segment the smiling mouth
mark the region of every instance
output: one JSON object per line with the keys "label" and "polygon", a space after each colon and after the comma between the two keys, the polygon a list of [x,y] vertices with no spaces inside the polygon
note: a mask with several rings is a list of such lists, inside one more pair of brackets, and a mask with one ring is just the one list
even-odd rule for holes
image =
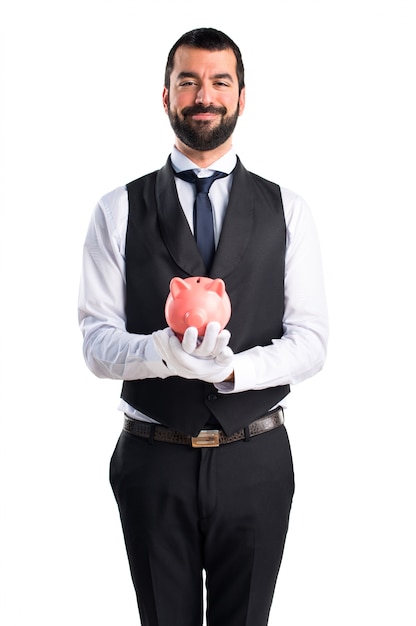
{"label": "smiling mouth", "polygon": [[193,120],[198,121],[209,121],[215,119],[216,119],[219,114],[217,113],[198,113],[190,116]]}
{"label": "smiling mouth", "polygon": [[217,118],[218,116],[222,116],[226,114],[226,109],[223,107],[212,107],[203,108],[199,106],[195,106],[191,107],[186,107],[182,112],[184,118],[190,118],[195,121],[200,121],[204,122],[213,120]]}

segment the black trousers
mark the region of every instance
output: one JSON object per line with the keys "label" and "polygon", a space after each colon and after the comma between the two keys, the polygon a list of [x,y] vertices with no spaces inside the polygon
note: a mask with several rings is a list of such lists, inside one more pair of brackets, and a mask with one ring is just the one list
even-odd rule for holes
{"label": "black trousers", "polygon": [[198,626],[202,625],[203,605],[202,571],[206,572],[207,602],[207,625],[212,626],[266,626],[283,552],[294,488],[292,456],[285,426],[276,429],[244,441],[223,445],[217,448],[196,449],[183,445],[149,441],[123,431],[117,443],[110,465],[110,480],[118,504],[133,582],[136,592],[142,626]]}

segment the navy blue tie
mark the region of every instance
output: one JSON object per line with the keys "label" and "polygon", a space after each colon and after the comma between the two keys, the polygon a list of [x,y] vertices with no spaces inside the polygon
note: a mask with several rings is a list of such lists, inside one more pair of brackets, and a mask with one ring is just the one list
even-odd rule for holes
{"label": "navy blue tie", "polygon": [[180,172],[175,172],[175,176],[196,185],[196,197],[194,207],[194,236],[208,272],[209,271],[215,251],[215,245],[213,221],[212,208],[208,193],[212,184],[216,179],[228,176],[228,174],[217,171],[211,176],[203,178],[198,177],[192,169]]}

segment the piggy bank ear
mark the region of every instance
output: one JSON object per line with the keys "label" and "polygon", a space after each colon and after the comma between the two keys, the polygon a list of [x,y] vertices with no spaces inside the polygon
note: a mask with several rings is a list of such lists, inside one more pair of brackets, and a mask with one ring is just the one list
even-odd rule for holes
{"label": "piggy bank ear", "polygon": [[220,297],[222,298],[225,292],[225,284],[223,280],[218,278],[217,278],[208,286],[208,290],[216,292],[219,296]]}
{"label": "piggy bank ear", "polygon": [[186,282],[182,279],[178,277],[175,277],[171,280],[170,285],[170,291],[173,297],[174,298],[178,297],[181,291],[187,290],[191,290],[190,284]]}

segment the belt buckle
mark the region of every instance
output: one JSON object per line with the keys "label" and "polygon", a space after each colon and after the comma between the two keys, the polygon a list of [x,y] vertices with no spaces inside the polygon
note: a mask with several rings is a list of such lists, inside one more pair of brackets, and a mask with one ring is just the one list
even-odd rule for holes
{"label": "belt buckle", "polygon": [[219,447],[220,442],[219,441],[219,430],[201,430],[197,437],[191,437],[192,447],[197,448],[206,448]]}

